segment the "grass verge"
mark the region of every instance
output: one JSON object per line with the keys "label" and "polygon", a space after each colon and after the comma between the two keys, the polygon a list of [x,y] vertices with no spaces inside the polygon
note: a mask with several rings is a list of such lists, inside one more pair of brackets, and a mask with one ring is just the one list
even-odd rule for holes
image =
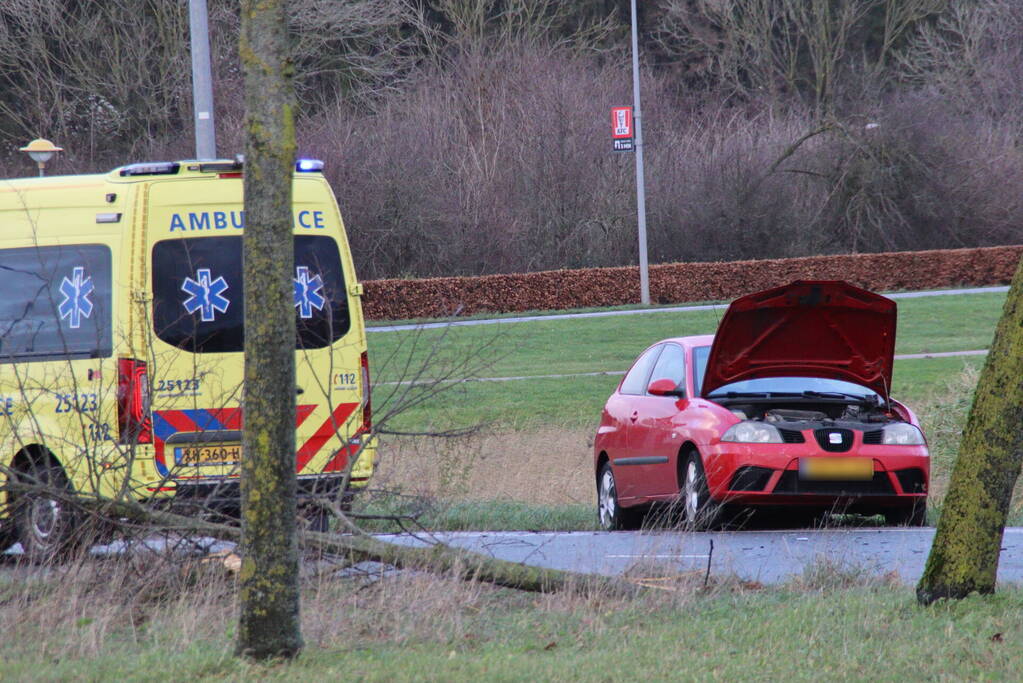
{"label": "grass verge", "polygon": [[572,592],[545,596],[529,595],[450,577],[405,572],[370,581],[319,574],[306,580],[302,624],[307,649],[296,662],[258,665],[232,658],[234,627],[233,578],[209,567],[162,566],[150,560],[148,568],[107,562],[37,573],[24,579],[21,590],[5,589],[0,616],[6,636],[0,648],[5,677],[14,680],[259,680],[476,681],[669,679],[696,680],[929,680],[1012,680],[1023,665],[1022,593],[1017,589],[924,608],[917,606],[911,591],[891,578],[870,579],[852,569],[817,563],[788,585],[774,589],[723,577],[704,585],[701,576],[632,577],[655,588],[639,598]]}

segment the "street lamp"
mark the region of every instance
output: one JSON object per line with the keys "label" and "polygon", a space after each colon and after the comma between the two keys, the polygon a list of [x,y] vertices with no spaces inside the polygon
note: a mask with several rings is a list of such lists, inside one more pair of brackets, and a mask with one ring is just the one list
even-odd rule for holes
{"label": "street lamp", "polygon": [[49,139],[39,138],[32,141],[23,147],[19,148],[19,151],[25,152],[37,163],[40,178],[45,175],[45,164],[53,157],[55,153],[63,151],[63,149],[54,145]]}
{"label": "street lamp", "polygon": [[646,219],[643,153],[644,149],[642,130],[642,118],[640,102],[640,79],[638,49],[638,26],[636,0],[631,1],[631,32],[634,114],[636,141],[636,178],[637,200],[638,240],[641,294],[641,304],[650,305]]}

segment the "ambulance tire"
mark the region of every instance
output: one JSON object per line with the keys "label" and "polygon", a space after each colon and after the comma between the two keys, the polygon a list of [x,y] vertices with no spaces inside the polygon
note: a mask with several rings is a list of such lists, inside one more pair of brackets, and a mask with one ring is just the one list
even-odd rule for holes
{"label": "ambulance tire", "polygon": [[328,533],[330,530],[330,523],[332,516],[329,512],[320,506],[316,505],[311,505],[301,512],[305,525],[305,530],[320,533]]}
{"label": "ambulance tire", "polygon": [[0,529],[0,553],[5,552],[18,542],[18,536],[16,526],[13,519],[9,519],[4,521],[3,525]]}
{"label": "ambulance tire", "polygon": [[19,495],[15,500],[14,509],[15,528],[26,559],[33,564],[44,564],[62,561],[69,558],[84,545],[85,540],[79,529],[79,516],[70,500],[73,490],[61,466],[51,459],[44,457],[33,457],[22,462],[18,469],[30,484],[34,482],[51,490],[53,494],[42,491]]}

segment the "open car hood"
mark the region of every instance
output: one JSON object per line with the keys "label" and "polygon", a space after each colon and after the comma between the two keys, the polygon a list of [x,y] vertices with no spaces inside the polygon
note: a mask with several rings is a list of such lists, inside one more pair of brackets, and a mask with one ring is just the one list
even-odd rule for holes
{"label": "open car hood", "polygon": [[709,354],[702,390],[704,396],[725,384],[756,378],[786,376],[817,377],[849,381],[868,387],[887,400],[892,377],[897,312],[895,301],[840,281],[797,281],[790,284],[744,296],[732,302],[721,321]]}

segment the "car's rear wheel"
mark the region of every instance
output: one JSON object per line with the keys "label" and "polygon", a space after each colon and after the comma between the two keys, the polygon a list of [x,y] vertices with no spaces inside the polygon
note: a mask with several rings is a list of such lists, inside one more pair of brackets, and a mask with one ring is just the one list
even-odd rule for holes
{"label": "car's rear wheel", "polygon": [[720,520],[721,506],[711,499],[701,458],[697,452],[693,451],[687,455],[684,466],[683,499],[686,523],[695,529],[713,529]]}
{"label": "car's rear wheel", "polygon": [[601,468],[598,478],[598,520],[601,528],[608,531],[619,530],[638,529],[643,523],[644,511],[624,508],[619,504],[616,484],[613,471],[609,462],[605,462]]}
{"label": "car's rear wheel", "polygon": [[38,458],[21,465],[18,469],[27,485],[41,487],[36,491],[25,494],[19,494],[15,501],[14,516],[17,535],[27,559],[34,563],[47,563],[64,559],[80,548],[86,542],[79,528],[79,517],[69,499],[72,492],[71,485],[60,465],[46,458]]}
{"label": "car's rear wheel", "polygon": [[917,501],[909,505],[884,511],[884,515],[886,523],[892,526],[898,526],[921,527],[926,526],[927,521],[926,514],[926,501]]}

